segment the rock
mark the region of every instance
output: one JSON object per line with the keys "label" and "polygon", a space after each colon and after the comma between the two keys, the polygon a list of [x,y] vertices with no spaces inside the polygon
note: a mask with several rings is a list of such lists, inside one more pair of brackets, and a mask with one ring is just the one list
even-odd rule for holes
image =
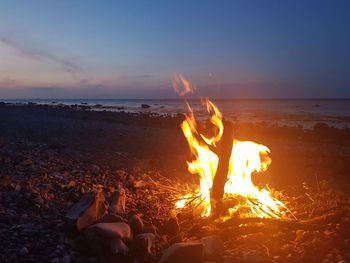
{"label": "rock", "polygon": [[257,251],[251,250],[253,251],[248,251],[243,253],[243,258],[244,262],[266,262],[267,258],[260,254],[259,251]]}
{"label": "rock", "polygon": [[203,260],[203,245],[204,244],[191,242],[192,243],[178,243],[174,244],[164,251],[164,252],[159,262],[160,263],[201,263]]}
{"label": "rock", "polygon": [[60,261],[58,257],[56,257],[52,259],[51,262],[52,263],[60,263]]}
{"label": "rock", "polygon": [[125,190],[123,189],[121,189],[114,192],[113,193],[111,199],[111,203],[109,207],[109,212],[113,214],[125,214],[125,207],[126,199]]}
{"label": "rock", "polygon": [[26,247],[22,247],[19,252],[19,253],[21,256],[25,256],[28,255],[29,252],[27,248]]}
{"label": "rock", "polygon": [[315,124],[313,128],[315,132],[323,133],[327,132],[331,130],[331,128],[328,124],[319,122]]}
{"label": "rock", "polygon": [[73,227],[79,231],[83,230],[94,223],[100,219],[105,215],[107,207],[105,200],[102,194],[88,193],[83,196],[78,203],[74,204],[70,209],[66,215],[66,223],[69,228]]}
{"label": "rock", "polygon": [[134,236],[136,236],[144,231],[143,230],[144,225],[142,221],[139,216],[135,215],[132,215],[129,219],[129,224],[132,230]]}
{"label": "rock", "polygon": [[124,240],[131,240],[131,230],[129,225],[125,223],[99,223],[92,226],[87,230],[92,231],[94,231],[99,235],[103,237],[110,238],[118,238]]}
{"label": "rock", "polygon": [[104,237],[102,237],[96,233],[96,232],[89,229],[88,229],[82,233],[84,234],[79,236],[75,239],[76,248],[77,247],[81,253],[86,255],[95,256],[105,255],[107,249],[108,251],[109,247],[109,240]]}
{"label": "rock", "polygon": [[112,214],[106,214],[102,219],[101,221],[104,223],[108,223],[123,222],[127,223],[127,220],[122,217],[118,215]]}
{"label": "rock", "polygon": [[98,165],[94,164],[91,165],[91,170],[93,174],[98,174],[100,171],[100,167]]}
{"label": "rock", "polygon": [[146,185],[146,183],[142,180],[134,180],[132,183],[132,185],[135,189],[145,187]]}
{"label": "rock", "polygon": [[204,237],[199,241],[203,244],[204,248],[204,259],[207,260],[211,260],[217,262],[222,262],[223,260],[224,246],[222,241],[218,236],[215,235],[211,236]]}
{"label": "rock", "polygon": [[176,217],[171,217],[173,218],[170,218],[167,222],[165,226],[165,229],[168,234],[172,236],[176,236],[179,232],[179,226],[178,221]]}
{"label": "rock", "polygon": [[157,234],[158,232],[157,226],[156,228],[154,225],[150,225],[148,226],[144,226],[143,231],[145,233],[150,233]]}
{"label": "rock", "polygon": [[71,260],[70,256],[66,255],[67,256],[62,257],[60,261],[60,263],[71,263],[72,260]]}
{"label": "rock", "polygon": [[50,143],[49,144],[49,148],[55,150],[65,148],[65,144],[60,141],[56,138],[52,138]]}
{"label": "rock", "polygon": [[141,104],[141,108],[150,108],[151,106],[147,104]]}
{"label": "rock", "polygon": [[137,235],[134,239],[133,244],[133,246],[134,252],[138,258],[144,258],[152,255],[152,249],[154,248],[155,244],[155,235],[152,233],[145,233]]}
{"label": "rock", "polygon": [[115,238],[111,240],[110,246],[112,254],[117,255],[121,255],[126,256],[128,254],[129,250],[128,248],[120,238]]}
{"label": "rock", "polygon": [[72,182],[71,180],[68,184],[68,187],[75,187],[76,186],[76,182],[72,180]]}

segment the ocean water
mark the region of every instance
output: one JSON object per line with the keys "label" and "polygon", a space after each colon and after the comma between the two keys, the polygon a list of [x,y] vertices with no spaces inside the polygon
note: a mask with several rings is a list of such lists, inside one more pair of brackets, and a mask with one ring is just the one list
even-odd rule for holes
{"label": "ocean water", "polygon": [[[312,128],[316,123],[321,122],[340,128],[350,128],[350,99],[230,99],[226,100],[212,100],[222,112],[225,118],[232,121],[245,122],[265,122],[273,124],[291,126],[301,125],[306,128]],[[91,110],[103,111],[150,112],[162,115],[166,114],[171,115],[182,114],[188,112],[185,100],[179,99],[160,100],[120,99],[53,99],[49,100],[39,99],[32,100],[7,100],[4,102],[17,103],[34,103],[52,105],[57,105],[61,104],[68,105],[87,105],[91,107]],[[205,106],[198,99],[188,101],[197,117],[203,119],[208,117]],[[141,108],[142,103],[151,106],[148,108]]]}

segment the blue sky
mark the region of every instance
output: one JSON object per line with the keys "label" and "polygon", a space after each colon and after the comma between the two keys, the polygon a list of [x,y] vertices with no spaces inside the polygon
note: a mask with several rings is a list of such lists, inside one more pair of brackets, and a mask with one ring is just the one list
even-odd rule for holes
{"label": "blue sky", "polygon": [[155,98],[174,97],[171,87],[171,76],[175,73],[181,73],[195,85],[199,96],[243,98],[295,98],[326,97],[339,98],[350,97],[350,1],[143,1],[33,1],[1,0],[0,5],[0,98]]}

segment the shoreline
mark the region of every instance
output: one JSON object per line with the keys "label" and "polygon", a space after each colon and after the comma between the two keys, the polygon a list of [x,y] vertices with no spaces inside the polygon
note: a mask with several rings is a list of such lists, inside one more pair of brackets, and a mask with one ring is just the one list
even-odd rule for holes
{"label": "shoreline", "polygon": [[[317,104],[318,100],[310,99],[298,100],[299,101],[312,101],[316,103],[309,105],[309,110],[303,109],[297,104],[290,105],[291,109],[283,108],[275,108],[276,105],[272,106],[273,110],[269,110],[264,108],[259,109],[252,105],[247,108],[247,105],[242,105],[242,109],[238,109],[236,104],[236,110],[228,111],[225,109],[228,105],[223,108],[223,113],[226,119],[233,122],[264,123],[275,126],[279,126],[296,127],[301,126],[306,129],[312,130],[316,124],[321,123],[340,129],[350,129],[350,108],[344,108],[345,112],[327,112],[327,110],[317,110],[324,106]],[[188,111],[181,99],[173,99],[171,104],[167,104],[167,100],[149,100],[145,99],[123,100],[84,100],[84,102],[79,100],[37,100],[16,100],[4,102],[0,102],[0,106],[15,107],[37,106],[40,107],[67,108],[75,110],[95,111],[140,114],[148,114],[153,116],[166,117],[176,117]],[[200,106],[201,104],[199,100],[194,100],[192,108],[198,120],[205,121],[208,117],[204,107]],[[347,101],[347,99],[335,100],[325,99],[322,101]],[[227,99],[221,101],[229,102],[234,100]],[[269,100],[262,100],[260,101],[265,103]],[[318,109],[313,113],[312,108]]]}

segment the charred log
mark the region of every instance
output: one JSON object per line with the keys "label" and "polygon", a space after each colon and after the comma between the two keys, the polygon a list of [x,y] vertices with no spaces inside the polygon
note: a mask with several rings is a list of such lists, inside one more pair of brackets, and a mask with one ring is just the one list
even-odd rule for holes
{"label": "charred log", "polygon": [[230,122],[224,121],[224,130],[219,146],[219,160],[217,170],[215,176],[213,180],[213,184],[211,192],[212,206],[214,209],[214,213],[219,213],[222,209],[221,201],[223,197],[224,193],[224,187],[227,180],[228,173],[229,167],[229,163],[232,151],[233,139],[233,124]]}

